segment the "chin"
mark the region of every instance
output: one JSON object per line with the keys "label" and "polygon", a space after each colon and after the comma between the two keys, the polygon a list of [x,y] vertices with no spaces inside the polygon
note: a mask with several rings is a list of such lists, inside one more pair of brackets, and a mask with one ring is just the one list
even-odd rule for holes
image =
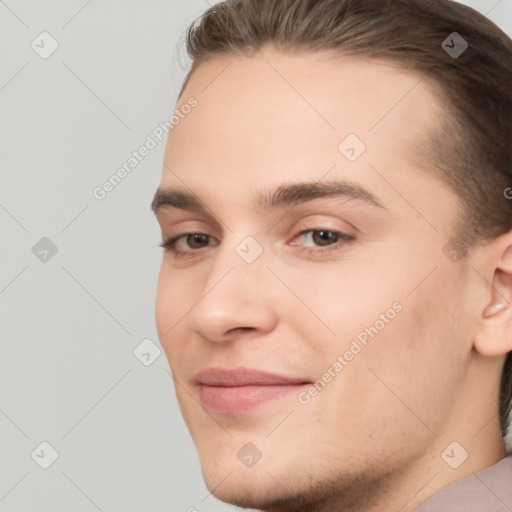
{"label": "chin", "polygon": [[279,496],[279,492],[283,492],[283,488],[278,489],[276,484],[274,483],[273,489],[267,485],[271,482],[257,482],[258,478],[253,477],[249,478],[234,477],[234,473],[231,474],[219,483],[218,479],[210,481],[205,479],[208,489],[218,500],[244,508],[263,510],[267,510],[273,502],[282,500],[282,496]]}
{"label": "chin", "polygon": [[[229,440],[222,450],[210,450],[206,453],[199,451],[203,477],[209,492],[219,500],[242,508],[273,512],[311,512],[318,509],[323,500],[340,491],[343,479],[328,480],[334,475],[326,476],[325,480],[321,480],[322,468],[310,466],[304,468],[304,460],[287,456],[274,447],[273,451],[268,445],[260,460],[252,467],[245,467],[237,456],[237,452],[231,449]],[[272,450],[276,457],[268,457]]]}
{"label": "chin", "polygon": [[206,486],[214,497],[223,502],[247,509],[269,512],[313,512],[325,508],[325,504],[329,502],[338,494],[343,491],[340,482],[332,481],[317,482],[313,475],[293,476],[290,471],[282,474],[287,476],[278,480],[271,471],[263,469],[257,473],[244,472],[231,467],[232,473],[226,472],[221,479],[217,472],[205,477]]}
{"label": "chin", "polygon": [[232,473],[226,472],[221,479],[216,471],[211,478],[205,475],[205,480],[208,490],[219,500],[246,509],[254,509],[264,511],[298,511],[304,508],[298,506],[297,497],[289,494],[283,486],[287,485],[287,482],[280,483],[275,480],[264,470],[254,473],[250,470],[244,472],[231,467]]}
{"label": "chin", "polygon": [[[290,468],[277,467],[264,455],[252,467],[248,467],[239,459],[243,457],[243,453],[237,453],[237,450],[232,450],[229,441],[222,452],[216,451],[200,455],[201,469],[205,483],[211,494],[221,501],[244,508],[266,510],[274,504],[286,500],[286,491],[291,485],[292,481]],[[281,475],[286,475],[286,481],[284,481]]]}

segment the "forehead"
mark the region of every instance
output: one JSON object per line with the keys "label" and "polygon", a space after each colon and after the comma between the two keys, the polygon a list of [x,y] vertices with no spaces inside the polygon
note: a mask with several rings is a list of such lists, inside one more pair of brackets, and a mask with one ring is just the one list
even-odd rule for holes
{"label": "forehead", "polygon": [[251,57],[231,56],[217,57],[200,65],[193,74],[177,105],[178,110],[193,96],[198,104],[169,134],[161,185],[177,186],[184,179],[193,190],[222,190],[226,197],[249,197],[244,192],[279,186],[281,182],[340,178],[371,185],[375,177],[374,169],[393,169],[399,181],[408,180],[403,174],[408,169],[409,181],[420,175],[413,169],[411,154],[414,141],[424,138],[425,128],[435,125],[439,106],[424,77],[389,63],[357,58],[338,57],[325,53],[308,53],[285,54],[267,49]]}
{"label": "forehead", "polygon": [[[428,75],[410,70],[390,60],[337,55],[333,52],[308,53],[304,52],[282,53],[267,47],[251,57],[228,55],[215,57],[199,65],[191,77],[180,99],[180,103],[185,103],[188,96],[195,96],[204,107],[198,110],[205,116],[202,120],[206,121],[209,113],[220,127],[228,121],[236,121],[239,125],[245,120],[250,125],[256,120],[266,124],[283,125],[292,119],[297,122],[287,126],[294,133],[305,132],[307,127],[311,125],[312,130],[331,132],[340,132],[348,128],[353,130],[386,132],[395,119],[412,120],[414,125],[435,120],[439,106],[431,89]],[[299,129],[300,120],[310,121]]]}

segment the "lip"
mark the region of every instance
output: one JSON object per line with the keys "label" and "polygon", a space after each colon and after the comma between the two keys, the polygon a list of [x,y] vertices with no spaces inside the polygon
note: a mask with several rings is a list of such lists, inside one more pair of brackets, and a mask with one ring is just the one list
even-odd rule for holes
{"label": "lip", "polygon": [[293,392],[299,392],[302,387],[308,386],[312,383],[303,378],[288,377],[264,371],[242,367],[231,369],[215,368],[211,367],[200,371],[195,377],[195,382],[199,389],[199,394],[202,404],[210,411],[223,414],[237,414],[251,410],[269,401],[283,398]]}

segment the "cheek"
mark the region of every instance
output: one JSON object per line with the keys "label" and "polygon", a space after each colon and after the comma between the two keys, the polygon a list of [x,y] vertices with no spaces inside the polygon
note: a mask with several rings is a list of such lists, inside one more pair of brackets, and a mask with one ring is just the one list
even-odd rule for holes
{"label": "cheek", "polygon": [[[318,379],[333,366],[341,355],[344,359],[343,368],[322,393],[325,399],[338,403],[343,403],[363,429],[371,436],[376,424],[394,424],[398,432],[403,430],[396,421],[406,424],[414,431],[415,426],[426,435],[432,435],[418,417],[434,431],[439,428],[450,407],[456,388],[464,376],[465,348],[467,329],[461,329],[462,319],[460,304],[461,292],[455,284],[457,277],[452,268],[440,265],[438,271],[411,293],[414,287],[410,283],[420,283],[425,276],[424,272],[412,278],[406,272],[393,274],[380,270],[361,272],[330,272],[330,276],[319,274],[306,285],[304,278],[295,280],[297,296],[307,297],[307,305],[323,320],[324,326],[312,315],[308,315],[310,329],[313,321],[317,331],[326,333],[322,341],[310,347],[314,353],[315,369]],[[380,279],[378,274],[393,277]],[[303,315],[301,322],[306,326],[306,319]]]}
{"label": "cheek", "polygon": [[[314,350],[324,353],[331,360],[349,349],[353,340],[357,338],[362,347],[376,341],[402,313],[402,296],[400,283],[394,281],[388,282],[379,275],[386,275],[386,272],[379,273],[369,265],[363,265],[367,268],[356,268],[355,264],[348,264],[337,267],[319,268],[317,272],[291,276],[289,282],[293,283],[294,291],[304,304],[299,304],[301,310],[293,316],[293,320],[301,325],[305,332],[316,331],[317,335],[314,339],[318,339],[318,332],[322,335],[323,342],[314,344]],[[289,302],[284,306],[288,309],[283,313],[283,317],[289,317]],[[303,335],[304,340],[309,339]]]}
{"label": "cheek", "polygon": [[173,297],[167,282],[169,281],[165,277],[163,270],[161,270],[158,278],[155,305],[155,316],[156,324],[161,343],[165,343],[165,332],[172,326],[173,304]]}
{"label": "cheek", "polygon": [[[359,376],[358,389],[368,407],[360,412],[378,411],[399,429],[398,423],[410,425],[413,435],[433,436],[431,432],[439,433],[450,410],[458,388],[464,377],[467,360],[466,341],[467,333],[460,329],[460,320],[455,299],[449,292],[441,298],[437,290],[449,288],[449,280],[433,279],[425,287],[402,299],[403,310],[372,343],[364,354],[364,368]],[[376,419],[367,418],[368,425]]]}
{"label": "cheek", "polygon": [[178,334],[183,327],[184,323],[182,319],[186,312],[187,297],[186,288],[176,286],[175,281],[167,270],[163,267],[160,272],[157,284],[155,307],[155,317],[157,329],[162,346],[166,352],[167,356],[175,343],[175,340],[179,340]]}

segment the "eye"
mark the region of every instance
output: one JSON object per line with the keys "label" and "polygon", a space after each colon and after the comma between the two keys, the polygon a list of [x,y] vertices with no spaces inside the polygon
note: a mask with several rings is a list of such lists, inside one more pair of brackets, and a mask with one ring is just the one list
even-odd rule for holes
{"label": "eye", "polygon": [[[289,244],[293,246],[302,246],[299,250],[304,251],[310,254],[320,254],[341,249],[343,246],[356,239],[354,237],[342,232],[334,231],[327,228],[318,228],[314,229],[303,230],[292,239],[302,238],[313,243],[313,246],[294,243]],[[201,250],[213,244],[208,243],[212,236],[202,233],[185,233],[162,242],[159,246],[170,252],[177,258],[193,256]]]}
{"label": "eye", "polygon": [[[342,246],[356,239],[355,238],[345,233],[336,231],[326,228],[318,228],[314,229],[304,230],[297,235],[294,239],[302,237],[317,245],[309,246],[307,245],[300,249],[312,254],[318,253],[319,254],[341,249]],[[293,243],[290,245],[302,245]]]}
{"label": "eye", "polygon": [[[200,233],[187,233],[174,237],[164,241],[160,245],[164,250],[172,252],[177,257],[182,257],[198,251],[198,250],[208,246],[208,243],[204,244],[212,237],[208,235]],[[179,243],[183,239],[186,248],[187,244],[192,251],[180,250]]]}

